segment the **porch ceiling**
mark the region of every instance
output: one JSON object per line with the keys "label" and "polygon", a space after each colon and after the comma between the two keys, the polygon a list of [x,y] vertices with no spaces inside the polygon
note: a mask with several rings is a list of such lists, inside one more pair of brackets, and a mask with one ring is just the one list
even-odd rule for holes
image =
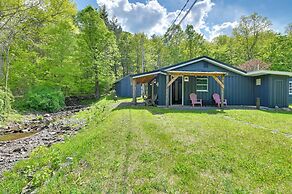
{"label": "porch ceiling", "polygon": [[178,75],[193,76],[225,76],[229,74],[225,72],[201,72],[185,71],[169,71],[167,72],[171,75],[173,75],[180,76]]}
{"label": "porch ceiling", "polygon": [[136,80],[136,83],[141,83],[139,84],[146,83],[147,83],[154,79],[156,76],[156,74],[152,75],[149,75],[141,77],[135,78],[132,79]]}

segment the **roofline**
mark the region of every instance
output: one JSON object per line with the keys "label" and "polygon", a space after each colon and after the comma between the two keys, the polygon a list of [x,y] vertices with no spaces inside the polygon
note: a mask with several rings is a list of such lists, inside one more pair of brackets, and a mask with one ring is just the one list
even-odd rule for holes
{"label": "roofline", "polygon": [[184,74],[184,73],[189,74],[187,73],[191,74],[213,74],[228,75],[228,73],[226,72],[218,72],[214,71],[216,72],[208,71],[204,72],[198,71],[168,71],[167,73],[171,74],[172,73],[176,74],[175,73],[181,74],[179,73]]}
{"label": "roofline", "polygon": [[215,60],[204,56],[205,57],[195,59],[193,60],[188,61],[176,66],[173,66],[169,68],[163,69],[166,71],[168,71],[178,68],[194,63],[198,62],[203,60],[228,70],[239,74],[242,75],[246,76],[247,75],[245,71],[241,70],[238,69],[233,67],[229,67],[229,66],[221,62],[219,62]]}
{"label": "roofline", "polygon": [[166,73],[162,71],[157,71],[148,73],[146,72],[141,74],[137,74],[132,76],[133,79],[146,76],[150,75],[161,74],[166,75]]}
{"label": "roofline", "polygon": [[118,83],[118,82],[127,77],[132,76],[129,74],[124,77],[122,77],[118,79],[114,82],[114,84]]}
{"label": "roofline", "polygon": [[257,71],[248,72],[247,75],[250,76],[254,76],[269,75],[279,75],[292,77],[292,72],[277,71],[265,70],[259,70]]}

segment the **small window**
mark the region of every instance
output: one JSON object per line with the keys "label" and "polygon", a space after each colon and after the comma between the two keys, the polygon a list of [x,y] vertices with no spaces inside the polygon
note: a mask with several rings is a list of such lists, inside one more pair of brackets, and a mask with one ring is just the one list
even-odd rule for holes
{"label": "small window", "polygon": [[292,81],[289,81],[289,95],[292,95]]}
{"label": "small window", "polygon": [[208,92],[208,77],[197,77],[196,81],[197,80],[196,88],[197,86],[196,91],[199,92]]}
{"label": "small window", "polygon": [[256,79],[256,85],[259,86],[261,85],[261,79],[259,78],[260,79]]}

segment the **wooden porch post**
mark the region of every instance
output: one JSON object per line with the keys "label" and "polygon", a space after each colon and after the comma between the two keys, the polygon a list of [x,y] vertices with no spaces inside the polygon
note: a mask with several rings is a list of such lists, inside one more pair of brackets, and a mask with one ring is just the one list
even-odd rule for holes
{"label": "wooden porch post", "polygon": [[184,75],[182,75],[182,106],[184,106]]}
{"label": "wooden porch post", "polygon": [[151,83],[151,99],[154,100],[154,79]]}
{"label": "wooden porch post", "polygon": [[172,100],[173,95],[172,84],[168,87],[170,87],[170,105],[172,106],[173,103]]}
{"label": "wooden porch post", "polygon": [[137,104],[136,93],[136,87],[137,83],[135,79],[132,79],[132,93],[133,101],[132,102],[136,105]]}
{"label": "wooden porch post", "polygon": [[224,100],[224,90],[225,86],[224,85],[224,75],[222,75],[221,81],[223,85],[223,88],[221,85],[221,106],[223,109],[224,106],[224,102],[223,104]]}
{"label": "wooden porch post", "polygon": [[166,77],[166,107],[169,107],[169,85],[168,87],[169,79],[169,74],[167,74]]}

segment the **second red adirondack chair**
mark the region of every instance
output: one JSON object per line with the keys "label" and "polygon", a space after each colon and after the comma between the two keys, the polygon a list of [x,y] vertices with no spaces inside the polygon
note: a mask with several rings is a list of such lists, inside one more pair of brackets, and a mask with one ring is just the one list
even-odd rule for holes
{"label": "second red adirondack chair", "polygon": [[[213,98],[215,102],[218,106],[219,108],[221,104],[221,99],[219,94],[215,93],[213,94]],[[225,104],[227,107],[227,99],[224,99],[223,103],[223,107]]]}

